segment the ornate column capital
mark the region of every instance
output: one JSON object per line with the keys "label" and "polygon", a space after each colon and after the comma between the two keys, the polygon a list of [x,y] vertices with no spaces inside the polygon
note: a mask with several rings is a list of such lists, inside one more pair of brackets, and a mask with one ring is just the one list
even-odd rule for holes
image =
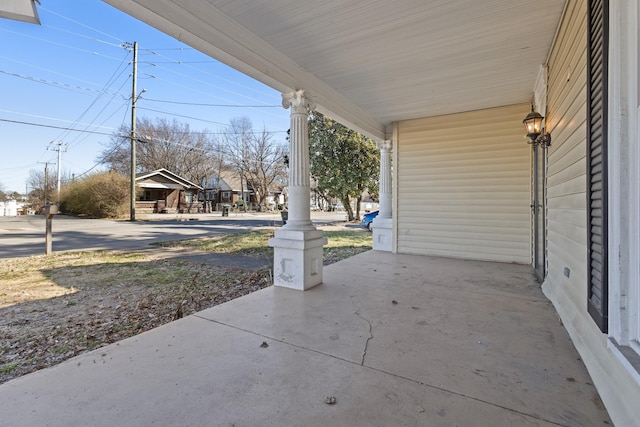
{"label": "ornate column capital", "polygon": [[377,148],[381,150],[391,151],[393,145],[391,140],[382,140],[376,142]]}
{"label": "ornate column capital", "polygon": [[306,93],[305,90],[298,90],[296,91],[282,94],[282,106],[286,109],[291,108],[293,113],[302,113],[306,114],[316,108],[316,103],[312,96]]}

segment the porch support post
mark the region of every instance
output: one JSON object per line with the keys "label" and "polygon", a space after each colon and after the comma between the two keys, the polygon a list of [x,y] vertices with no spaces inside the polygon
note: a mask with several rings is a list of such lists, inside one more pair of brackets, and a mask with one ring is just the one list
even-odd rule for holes
{"label": "porch support post", "polygon": [[391,155],[392,143],[389,139],[384,141],[380,141],[376,144],[380,150],[380,168],[379,191],[379,213],[372,223],[373,235],[373,249],[383,251],[392,251],[392,239],[393,235],[392,224],[392,196],[391,173]]}
{"label": "porch support post", "polygon": [[275,231],[275,237],[269,240],[269,245],[274,247],[274,285],[301,290],[306,290],[322,282],[323,248],[327,241],[322,232],[316,229],[310,219],[310,180],[308,126],[307,120],[308,112],[315,108],[315,101],[301,89],[295,92],[282,94],[282,104],[284,108],[291,108],[290,128],[288,189],[289,195],[287,224]]}

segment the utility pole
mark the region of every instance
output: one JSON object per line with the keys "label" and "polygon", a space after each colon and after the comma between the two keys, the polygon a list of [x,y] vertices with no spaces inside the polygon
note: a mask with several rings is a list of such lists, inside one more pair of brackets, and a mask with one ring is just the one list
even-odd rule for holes
{"label": "utility pole", "polygon": [[136,193],[135,189],[136,167],[136,145],[137,141],[136,128],[136,103],[138,99],[147,89],[144,89],[137,95],[137,74],[138,52],[138,46],[137,42],[133,42],[133,44],[126,42],[122,46],[127,49],[132,48],[133,53],[132,70],[131,120],[130,147],[131,156],[130,165],[130,221],[135,221],[135,197]]}
{"label": "utility pole", "polygon": [[58,152],[57,173],[57,202],[61,201],[60,200],[61,182],[61,163],[62,145],[63,145],[62,141],[53,141],[49,144],[56,145],[57,145],[57,148],[53,148],[52,150]]}
{"label": "utility pole", "polygon": [[51,143],[56,145],[59,147],[52,150],[58,152],[58,184],[56,188],[57,188],[58,192],[58,196],[56,200],[59,204],[60,202],[60,179],[62,168],[61,170],[62,162],[62,141],[57,141],[59,142],[51,142]]}
{"label": "utility pole", "polygon": [[44,163],[45,167],[44,172],[44,190],[43,192],[44,196],[44,205],[48,204],[47,203],[48,183],[48,166],[49,162],[38,162],[36,162],[41,164]]}
{"label": "utility pole", "polygon": [[136,167],[136,112],[137,90],[137,60],[138,48],[137,41],[134,41],[133,46],[133,60],[132,83],[132,97],[131,120],[131,139],[130,143],[131,157],[131,163],[130,167],[131,171],[130,176],[130,221],[135,221],[135,196],[136,192],[135,189]]}

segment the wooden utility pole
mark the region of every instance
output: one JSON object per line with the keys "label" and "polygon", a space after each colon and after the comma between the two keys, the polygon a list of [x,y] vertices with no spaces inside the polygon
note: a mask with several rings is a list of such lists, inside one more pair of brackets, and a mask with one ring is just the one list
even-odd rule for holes
{"label": "wooden utility pole", "polygon": [[135,212],[135,197],[136,193],[135,189],[136,167],[136,112],[137,90],[137,60],[138,46],[137,41],[133,43],[133,60],[132,83],[132,97],[131,120],[131,155],[130,190],[130,221],[136,221]]}
{"label": "wooden utility pole", "polygon": [[64,144],[60,141],[52,141],[50,144],[58,147],[52,149],[53,151],[57,151],[58,155],[57,170],[57,202],[59,203],[60,199],[61,183],[61,163],[62,157],[61,155],[63,150],[62,145]]}
{"label": "wooden utility pole", "polygon": [[48,166],[49,162],[36,162],[39,163],[44,163],[45,166],[44,171],[44,187],[43,191],[44,199],[44,205],[48,204],[47,203],[48,183]]}

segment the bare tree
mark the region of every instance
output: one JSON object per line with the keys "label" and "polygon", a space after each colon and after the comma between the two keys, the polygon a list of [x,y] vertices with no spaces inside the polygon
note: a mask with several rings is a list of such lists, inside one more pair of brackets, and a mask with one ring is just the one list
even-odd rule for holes
{"label": "bare tree", "polygon": [[[46,168],[43,170],[30,170],[27,180],[27,185],[32,189],[29,195],[30,202],[37,206],[44,206],[44,205],[55,201],[56,195],[57,173],[53,168]],[[61,184],[64,184],[69,181],[68,174],[63,173],[61,177]]]}
{"label": "bare tree", "polygon": [[248,186],[254,191],[258,204],[258,210],[262,210],[266,204],[269,193],[273,190],[274,184],[282,180],[286,173],[284,162],[286,151],[285,144],[275,142],[273,135],[264,129],[260,132],[254,132],[250,119],[246,117],[231,119],[229,128],[224,131],[228,160],[233,169]]}
{"label": "bare tree", "polygon": [[247,169],[246,165],[247,159],[247,147],[249,144],[249,139],[253,131],[251,120],[247,117],[238,117],[230,120],[229,127],[223,130],[223,137],[227,161],[231,169],[237,174],[240,179],[240,183],[241,199],[243,203],[243,208],[246,209],[244,190],[247,180],[246,173]]}
{"label": "bare tree", "polygon": [[226,157],[224,147],[221,141],[216,139],[214,143],[214,149],[212,161],[212,170],[211,170],[213,181],[215,185],[214,189],[217,195],[221,189],[220,184],[220,180],[221,172],[227,168],[226,163]]}
{"label": "bare tree", "polygon": [[[188,124],[162,119],[151,120],[143,118],[137,121],[136,164],[137,172],[144,171],[150,171],[164,168],[195,183],[200,184],[210,175],[214,153],[214,149],[211,138],[206,131],[199,132],[191,131]],[[110,168],[124,175],[128,175],[130,170],[130,129],[124,124],[112,137],[110,142],[100,155],[99,160]]]}
{"label": "bare tree", "polygon": [[251,138],[248,152],[249,156],[249,160],[247,164],[247,179],[248,183],[254,191],[258,200],[259,210],[265,205],[269,192],[273,190],[274,183],[281,177],[285,175],[284,155],[286,151],[283,145],[276,145],[273,140],[272,135],[264,130],[260,133],[255,135]]}

